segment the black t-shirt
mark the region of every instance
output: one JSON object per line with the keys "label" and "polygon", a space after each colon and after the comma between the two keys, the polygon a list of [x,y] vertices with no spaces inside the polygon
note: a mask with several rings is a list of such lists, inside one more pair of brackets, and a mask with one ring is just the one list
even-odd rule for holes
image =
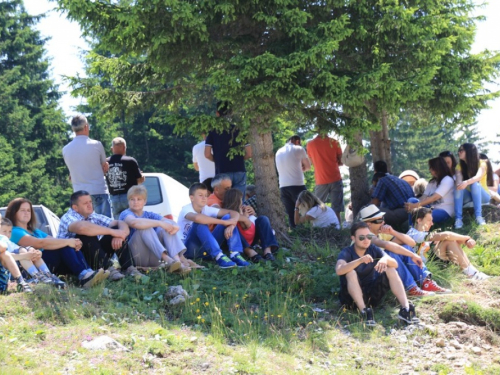
{"label": "black t-shirt", "polygon": [[134,158],[128,156],[124,156],[117,154],[110,156],[107,160],[109,164],[109,169],[106,175],[106,179],[109,189],[110,194],[113,195],[126,194],[131,187],[137,184],[137,180],[142,176],[137,162]]}
{"label": "black t-shirt", "polygon": [[[375,273],[375,267],[379,260],[385,255],[386,255],[384,251],[378,247],[374,245],[370,245],[366,251],[364,255],[371,255],[374,261],[368,264],[362,263],[355,268],[355,271],[358,275],[361,285],[368,285],[373,281]],[[354,249],[354,245],[352,245],[343,249],[338,256],[338,260],[343,260],[348,263],[352,261],[356,260],[360,258],[356,253]],[[344,275],[340,277],[342,285],[346,285],[345,276]]]}
{"label": "black t-shirt", "polygon": [[230,149],[235,148],[239,151],[243,148],[242,143],[235,141],[239,134],[237,129],[232,125],[230,129],[221,133],[217,133],[216,131],[210,131],[205,141],[205,146],[212,146],[212,149],[215,166],[215,174],[234,172],[246,172],[244,160],[244,156],[240,155],[234,155],[230,160],[228,156]]}

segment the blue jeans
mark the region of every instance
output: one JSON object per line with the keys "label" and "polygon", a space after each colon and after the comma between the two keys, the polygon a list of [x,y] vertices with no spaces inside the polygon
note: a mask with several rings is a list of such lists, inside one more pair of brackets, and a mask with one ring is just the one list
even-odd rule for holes
{"label": "blue jeans", "polygon": [[96,195],[91,195],[94,211],[95,213],[104,215],[108,217],[112,218],[111,212],[111,208],[109,200],[109,195],[107,194],[94,194]]}
{"label": "blue jeans", "polygon": [[[385,250],[386,253],[395,260],[398,264],[397,271],[399,275],[406,290],[408,290],[414,287],[418,284],[422,285],[423,280],[431,274],[424,263],[422,270],[418,265],[416,265],[410,257],[397,254],[390,251]],[[413,252],[413,250],[410,246],[406,245],[401,245],[405,248]]]}
{"label": "blue jeans", "polygon": [[[226,226],[220,224],[211,232],[206,224],[193,223],[191,228],[184,241],[186,247],[185,258],[194,259],[205,256],[209,256],[215,259],[222,251],[220,246],[226,241],[230,252],[243,253],[243,248],[239,232],[236,228],[230,238],[226,240],[224,233]],[[223,221],[229,219],[230,215],[228,214],[221,218]]]}
{"label": "blue jeans", "polygon": [[490,200],[490,195],[477,181],[467,188],[462,190],[455,190],[454,196],[455,210],[455,215],[457,220],[459,219],[461,220],[463,216],[463,205],[468,203],[472,201],[474,208],[474,213],[476,218],[482,216],[482,209],[481,204],[487,204]]}
{"label": "blue jeans", "polygon": [[127,194],[119,194],[117,195],[110,195],[111,207],[113,213],[113,217],[116,221],[117,220],[119,219],[119,215],[125,210],[129,208],[127,196]]}
{"label": "blue jeans", "polygon": [[[433,209],[432,212],[433,223],[438,224],[450,219],[451,217],[445,210],[441,209]],[[410,203],[419,203],[419,199],[413,197],[408,199],[409,204]],[[413,224],[412,223],[412,215],[410,212],[408,215],[408,221],[410,228]],[[425,206],[428,207],[430,206]]]}
{"label": "blue jeans", "polygon": [[248,244],[245,238],[241,235],[241,240],[244,248],[247,248],[260,242],[260,246],[264,249],[271,247],[274,253],[279,247],[278,243],[271,227],[270,222],[267,216],[258,216],[255,223],[256,230],[254,240],[252,244]]}
{"label": "blue jeans", "polygon": [[243,197],[245,197],[246,185],[246,172],[227,172],[223,174],[225,174],[229,176],[232,182],[232,188],[235,188],[239,190],[243,193]]}
{"label": "blue jeans", "polygon": [[55,274],[72,274],[78,276],[80,281],[88,271],[92,271],[85,259],[83,253],[70,247],[62,247],[64,248],[53,250],[44,250],[42,253],[42,258],[51,272]]}

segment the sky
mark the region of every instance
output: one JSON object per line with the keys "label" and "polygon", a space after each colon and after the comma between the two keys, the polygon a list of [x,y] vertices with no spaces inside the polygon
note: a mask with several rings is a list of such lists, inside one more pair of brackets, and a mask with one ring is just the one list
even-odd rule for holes
{"label": "sky", "polygon": [[[41,20],[37,27],[43,37],[51,38],[46,45],[47,55],[50,59],[52,68],[51,74],[53,79],[66,94],[59,101],[69,120],[75,113],[74,107],[81,103],[82,99],[70,97],[70,89],[62,77],[67,76],[84,75],[83,53],[89,46],[82,37],[80,28],[77,23],[69,21],[66,17],[55,10],[56,4],[47,0],[23,0],[28,13],[35,15],[45,13],[46,17]],[[491,0],[482,8],[478,9],[477,14],[487,16],[486,20],[478,24],[476,39],[471,52],[475,53],[485,50],[500,50],[500,0]],[[492,140],[492,135],[500,133],[500,99],[490,102],[490,109],[483,110],[477,119],[480,134],[486,139]],[[490,148],[490,159],[500,161],[500,146]],[[491,90],[500,89],[500,78],[496,84],[487,87]],[[476,4],[483,4],[483,0],[477,0]]]}

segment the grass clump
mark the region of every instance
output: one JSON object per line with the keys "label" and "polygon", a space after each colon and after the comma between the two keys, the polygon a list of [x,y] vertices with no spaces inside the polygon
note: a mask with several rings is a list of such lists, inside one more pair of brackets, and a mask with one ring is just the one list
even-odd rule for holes
{"label": "grass clump", "polygon": [[461,321],[466,322],[472,325],[485,326],[495,332],[500,332],[500,311],[497,309],[483,307],[476,303],[471,301],[463,301],[459,302],[448,302],[439,313],[439,317],[446,322],[455,321]]}

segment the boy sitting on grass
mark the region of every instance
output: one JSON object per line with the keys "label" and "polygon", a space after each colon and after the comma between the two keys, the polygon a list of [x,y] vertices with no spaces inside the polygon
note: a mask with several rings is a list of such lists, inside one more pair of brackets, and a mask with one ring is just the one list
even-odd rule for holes
{"label": "boy sitting on grass", "polygon": [[398,266],[397,262],[378,247],[370,243],[375,236],[370,231],[366,222],[355,222],[351,228],[351,238],[354,244],[345,248],[340,252],[336,266],[336,272],[340,277],[341,290],[339,296],[341,304],[350,308],[355,304],[361,312],[367,326],[375,326],[372,307],[376,306],[382,299],[387,291],[391,290],[398,300],[401,306],[398,316],[399,319],[409,324],[418,323],[420,319],[416,317],[414,306],[408,301],[403,284],[396,270]]}
{"label": "boy sitting on grass", "polygon": [[[36,283],[48,284],[63,289],[67,286],[65,283],[59,279],[56,275],[52,274],[42,258],[42,252],[32,247],[21,247],[8,239],[8,251],[11,253],[14,260],[19,261],[21,265]],[[1,222],[0,234],[5,236],[9,239],[12,234],[12,230],[13,226],[11,221],[4,217]]]}
{"label": "boy sitting on grass", "polygon": [[453,232],[447,231],[439,233],[429,233],[430,229],[433,224],[432,211],[430,208],[423,207],[414,209],[413,214],[414,227],[409,230],[407,234],[414,239],[416,243],[415,252],[419,254],[424,260],[428,259],[434,255],[445,261],[450,261],[458,265],[467,276],[473,280],[484,280],[490,277],[479,271],[472,265],[462,247],[463,244],[472,249],[476,244],[475,240],[468,236],[458,234]]}
{"label": "boy sitting on grass", "polygon": [[[8,283],[11,274],[14,280],[17,284],[18,290],[28,293],[32,293],[33,292],[30,286],[23,278],[15,260],[12,255],[9,251],[7,251],[9,244],[8,245],[9,239],[1,234],[0,234],[0,292],[5,292],[8,287]],[[2,215],[0,215],[0,220],[2,219]],[[0,228],[1,230],[1,223]]]}
{"label": "boy sitting on grass", "polygon": [[[178,220],[178,224],[182,232],[183,240],[187,250],[184,255],[186,258],[193,259],[205,256],[209,256],[214,259],[220,268],[246,267],[250,264],[242,258],[243,247],[237,227],[239,217],[239,213],[235,211],[207,206],[208,191],[206,186],[201,183],[196,183],[190,186],[189,193],[190,199],[192,203],[185,206],[181,209]],[[226,241],[230,252],[230,257],[224,256],[220,246]],[[212,232],[210,232],[209,225],[214,223],[216,226]]]}

